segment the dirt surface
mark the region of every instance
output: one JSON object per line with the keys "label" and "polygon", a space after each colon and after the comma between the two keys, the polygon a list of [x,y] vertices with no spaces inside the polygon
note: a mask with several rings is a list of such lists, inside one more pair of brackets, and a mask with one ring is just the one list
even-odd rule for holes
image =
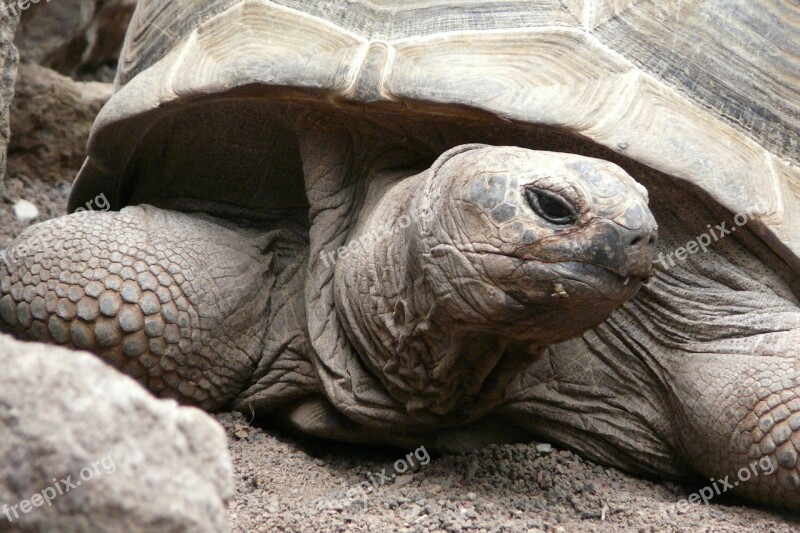
{"label": "dirt surface", "polygon": [[[491,447],[469,455],[432,456],[424,449],[409,450],[357,447],[289,436],[268,426],[255,428],[239,414],[221,414],[216,417],[227,429],[236,473],[237,492],[230,504],[231,525],[234,532],[289,531],[381,531],[432,532],[436,531],[609,532],[800,532],[800,516],[752,508],[723,494],[713,499],[710,505],[678,506],[678,502],[701,488],[640,479],[581,459],[578,455],[543,444]],[[16,220],[12,204],[22,198],[37,206],[41,220],[63,214],[69,189],[69,182],[46,183],[14,174],[8,176],[0,207],[0,249],[28,224]]]}
{"label": "dirt surface", "polygon": [[8,167],[9,175],[22,174],[46,181],[71,180],[83,162],[90,129],[95,117],[114,91],[111,84],[96,82],[78,82],[42,66],[23,64],[19,67],[11,115],[10,126],[13,133],[9,144]]}

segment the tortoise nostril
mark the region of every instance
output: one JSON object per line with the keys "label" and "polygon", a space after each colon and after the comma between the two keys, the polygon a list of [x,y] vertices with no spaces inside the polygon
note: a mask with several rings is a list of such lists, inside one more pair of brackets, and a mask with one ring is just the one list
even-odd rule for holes
{"label": "tortoise nostril", "polygon": [[643,245],[645,242],[647,246],[653,246],[656,241],[656,237],[651,234],[641,234],[634,237],[630,242],[630,246],[635,247]]}

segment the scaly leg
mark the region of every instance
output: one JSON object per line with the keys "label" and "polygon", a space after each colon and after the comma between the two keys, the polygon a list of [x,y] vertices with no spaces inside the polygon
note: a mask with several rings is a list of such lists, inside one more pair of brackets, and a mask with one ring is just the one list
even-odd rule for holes
{"label": "scaly leg", "polygon": [[213,409],[226,405],[244,388],[261,357],[269,316],[270,300],[276,277],[274,266],[280,259],[276,244],[286,230],[267,231],[240,228],[231,223],[201,215],[191,215],[143,206],[126,208],[119,212],[89,212],[72,215],[31,227],[13,242],[0,265],[0,328],[24,338],[91,350],[115,367],[143,382],[153,392]]}

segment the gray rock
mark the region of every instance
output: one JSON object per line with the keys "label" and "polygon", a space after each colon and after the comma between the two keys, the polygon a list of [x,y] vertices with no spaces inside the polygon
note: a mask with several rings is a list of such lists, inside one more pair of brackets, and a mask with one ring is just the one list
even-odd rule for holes
{"label": "gray rock", "polygon": [[56,347],[22,343],[0,335],[0,458],[0,530],[49,531],[227,531],[226,503],[233,493],[232,467],[223,429],[200,410],[178,406],[174,401],[156,400],[133,380],[118,373],[93,356]]}
{"label": "gray rock", "polygon": [[64,0],[57,2],[41,2],[32,5],[26,10],[22,12],[18,31],[15,37],[14,42],[19,49],[22,61],[43,64],[51,54],[67,45],[71,39],[90,23],[95,11],[96,0]]}

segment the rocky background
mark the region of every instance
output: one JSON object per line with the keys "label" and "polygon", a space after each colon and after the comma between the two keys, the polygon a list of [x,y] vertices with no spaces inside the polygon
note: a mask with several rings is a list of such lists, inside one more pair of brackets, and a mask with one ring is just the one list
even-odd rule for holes
{"label": "rocky background", "polygon": [[[492,447],[473,454],[435,457],[426,462],[416,461],[407,472],[395,472],[395,464],[413,450],[356,447],[321,441],[310,441],[277,431],[267,420],[257,424],[234,412],[215,416],[226,430],[236,483],[227,514],[234,532],[276,531],[506,531],[555,532],[593,531],[684,532],[800,532],[800,517],[752,508],[722,494],[709,505],[691,506],[687,512],[676,503],[699,488],[635,478],[590,462],[545,443]],[[88,133],[94,116],[111,94],[116,58],[134,0],[59,0],[34,4],[24,13],[15,38],[21,60],[10,121],[11,136],[5,189],[0,182],[0,250],[27,225],[64,214],[70,183],[82,163]],[[3,112],[15,74],[16,52],[8,44],[0,46],[0,141],[8,138],[8,116]],[[176,500],[175,521],[153,526],[152,531],[181,530],[202,514],[191,506],[205,504],[202,496]],[[195,474],[179,470],[203,464],[190,458],[168,470],[163,457],[159,460],[151,439],[145,464],[166,470],[150,474],[187,479]],[[162,410],[164,419],[194,417],[141,400],[148,410]],[[206,472],[221,497],[228,498],[223,475]],[[222,527],[213,512],[199,530],[213,531]],[[0,43],[13,33],[13,21],[0,22]],[[162,495],[166,484],[180,490],[181,482],[153,485],[154,494]],[[223,452],[205,451],[224,470]],[[185,438],[180,432],[167,433],[177,444]],[[95,527],[108,517],[99,513],[94,519]],[[0,354],[11,344],[0,337]],[[11,475],[0,466],[0,497],[4,475]],[[380,486],[381,472],[393,479]],[[114,404],[117,395],[96,400]],[[148,500],[134,500],[128,506],[146,505]],[[79,507],[72,512],[94,512],[91,507]],[[374,479],[379,486],[361,492]],[[0,531],[12,530],[0,520]],[[3,465],[11,465],[8,455],[3,455]],[[81,358],[75,365],[92,365]],[[150,502],[149,511],[161,511]]]}

